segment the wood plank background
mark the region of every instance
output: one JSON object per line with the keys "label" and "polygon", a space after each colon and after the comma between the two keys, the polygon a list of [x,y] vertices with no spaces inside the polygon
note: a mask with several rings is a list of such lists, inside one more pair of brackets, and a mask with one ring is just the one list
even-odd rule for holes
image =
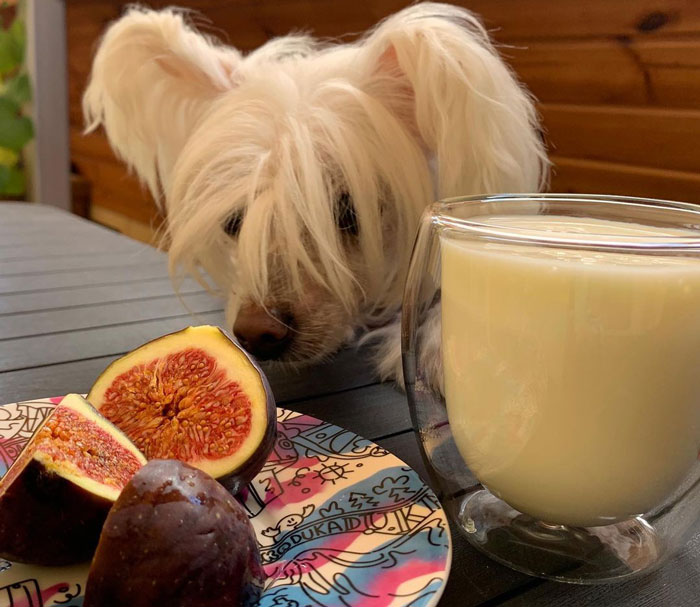
{"label": "wood plank background", "polygon": [[[700,92],[700,2],[696,0],[471,0],[456,2],[480,14],[500,46],[501,53],[538,99],[554,167],[551,191],[594,192],[648,196],[700,202]],[[107,23],[120,15],[127,3],[120,0],[67,0],[71,148],[74,167],[92,183],[92,218],[141,240],[154,241],[154,229],[162,221],[149,197],[112,154],[102,133],[83,136],[80,104],[95,44]],[[199,10],[212,24],[204,28],[246,52],[272,38],[300,28],[321,36],[351,36],[347,32],[360,32],[384,17],[410,3],[397,0],[152,0],[147,3],[156,8],[176,4]]]}

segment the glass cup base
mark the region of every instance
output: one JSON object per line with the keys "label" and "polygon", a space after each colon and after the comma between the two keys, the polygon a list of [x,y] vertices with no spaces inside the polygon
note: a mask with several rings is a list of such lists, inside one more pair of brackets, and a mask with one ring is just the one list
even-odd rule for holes
{"label": "glass cup base", "polygon": [[466,496],[459,505],[457,519],[461,530],[472,545],[500,563],[527,574],[558,581],[581,584],[607,583],[641,575],[651,571],[663,560],[665,550],[662,541],[653,527],[642,516],[606,526],[584,528],[544,523],[517,511],[484,488]]}

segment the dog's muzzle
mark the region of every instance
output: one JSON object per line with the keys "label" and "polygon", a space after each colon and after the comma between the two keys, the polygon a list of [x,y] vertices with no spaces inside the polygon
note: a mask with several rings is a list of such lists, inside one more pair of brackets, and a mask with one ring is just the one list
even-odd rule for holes
{"label": "dog's muzzle", "polygon": [[233,327],[233,331],[241,346],[260,360],[278,359],[284,354],[292,342],[293,322],[293,317],[276,308],[267,309],[255,304],[245,304],[240,310]]}

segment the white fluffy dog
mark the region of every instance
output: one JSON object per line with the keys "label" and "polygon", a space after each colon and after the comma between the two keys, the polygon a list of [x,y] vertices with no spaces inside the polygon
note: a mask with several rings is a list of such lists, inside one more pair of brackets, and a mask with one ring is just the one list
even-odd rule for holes
{"label": "white fluffy dog", "polygon": [[99,47],[83,103],[89,131],[103,125],[114,149],[139,175],[166,212],[171,270],[211,278],[228,299],[227,318],[241,342],[259,358],[290,362],[317,361],[336,350],[359,329],[382,327],[377,369],[383,377],[400,374],[397,316],[414,235],[422,212],[435,199],[459,195],[537,191],[546,179],[547,163],[531,98],[499,57],[478,19],[466,10],[449,5],[426,3],[412,6],[386,19],[356,42],[342,45],[294,35],[275,39],[246,56],[192,30],[182,12],[132,9],[108,29]]}

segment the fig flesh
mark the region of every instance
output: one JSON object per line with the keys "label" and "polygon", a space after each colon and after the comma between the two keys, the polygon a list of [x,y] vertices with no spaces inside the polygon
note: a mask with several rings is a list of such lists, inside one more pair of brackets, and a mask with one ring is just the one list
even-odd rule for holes
{"label": "fig flesh", "polygon": [[16,561],[45,565],[60,565],[89,560],[97,544],[102,526],[110,508],[129,479],[147,460],[120,431],[96,412],[90,404],[77,394],[70,394],[63,398],[31,440],[0,482],[0,556]]}
{"label": "fig flesh", "polygon": [[243,508],[219,483],[201,470],[175,460],[152,460],[135,474],[111,509],[104,526],[88,577],[83,607],[149,607],[156,606],[181,607],[243,607],[257,603],[264,577],[253,529]]}
{"label": "fig flesh", "polygon": [[272,392],[262,371],[242,349],[219,328],[211,326],[197,326],[161,337],[140,347],[112,363],[99,377],[89,392],[88,399],[105,417],[121,428],[148,459],[176,459],[190,464],[213,476],[234,493],[253,478],[261,469],[274,443],[276,428],[276,411]]}

